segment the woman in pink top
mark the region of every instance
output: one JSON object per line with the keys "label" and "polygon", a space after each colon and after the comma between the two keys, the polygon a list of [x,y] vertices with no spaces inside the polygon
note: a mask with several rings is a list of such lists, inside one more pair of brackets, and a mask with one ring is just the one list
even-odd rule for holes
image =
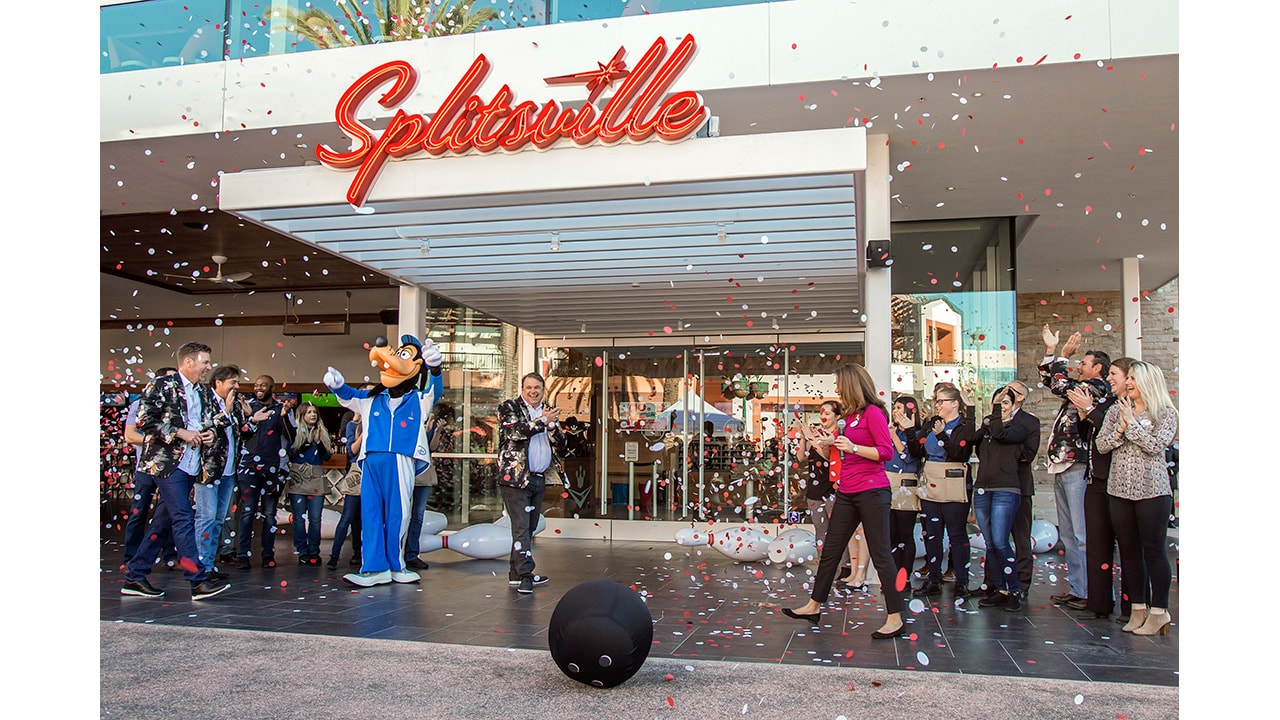
{"label": "woman in pink top", "polygon": [[809,602],[797,609],[783,608],[784,615],[818,624],[822,604],[827,600],[843,551],[859,524],[863,525],[873,563],[880,578],[888,616],[883,626],[871,634],[874,639],[893,638],[903,633],[901,589],[906,579],[903,573],[899,578],[891,555],[889,527],[891,491],[883,463],[894,454],[888,426],[888,416],[884,402],[880,400],[873,381],[865,369],[858,364],[847,364],[836,370],[836,385],[842,407],[849,411],[833,446],[843,454],[835,503],[830,515],[827,533]]}

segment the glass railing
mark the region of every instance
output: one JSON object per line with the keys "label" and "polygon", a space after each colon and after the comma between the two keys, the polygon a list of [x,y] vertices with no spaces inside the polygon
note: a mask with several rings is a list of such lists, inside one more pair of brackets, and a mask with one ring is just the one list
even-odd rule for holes
{"label": "glass railing", "polygon": [[146,0],[139,2],[103,5],[100,14],[100,73],[112,73],[398,41],[562,23],[767,2],[763,0],[599,0],[568,2],[553,0],[236,0]]}

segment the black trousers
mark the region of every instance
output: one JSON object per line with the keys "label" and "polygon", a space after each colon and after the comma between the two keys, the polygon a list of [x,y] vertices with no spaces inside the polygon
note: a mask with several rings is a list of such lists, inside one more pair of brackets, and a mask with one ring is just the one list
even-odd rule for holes
{"label": "black trousers", "polygon": [[[1099,614],[1111,614],[1115,607],[1114,579],[1116,535],[1111,521],[1109,496],[1106,491],[1106,479],[1092,478],[1087,486],[1084,499],[1086,542],[1087,610]],[[1130,614],[1130,600],[1122,595],[1119,614],[1126,616]]]}
{"label": "black trousers", "polygon": [[533,534],[540,516],[545,488],[545,479],[532,479],[525,488],[502,486],[500,488],[506,510],[511,522],[512,547],[510,555],[509,580],[520,580],[523,576],[533,575],[535,563],[532,557],[532,548]]}
{"label": "black trousers", "polygon": [[1168,608],[1172,571],[1168,558],[1166,545],[1169,513],[1172,506],[1172,496],[1165,495],[1136,501],[1109,496],[1110,515],[1119,547],[1121,562],[1121,585],[1123,593],[1131,603],[1139,603],[1158,608]]}
{"label": "black trousers", "polygon": [[890,510],[890,533],[891,551],[895,566],[899,570],[905,569],[908,586],[916,557],[914,529],[919,511],[907,510]]}
{"label": "black trousers", "polygon": [[849,542],[859,524],[863,526],[872,562],[879,577],[887,613],[892,614],[901,612],[903,606],[901,594],[897,587],[897,572],[890,549],[890,490],[886,487],[851,493],[838,492],[828,522],[828,529],[814,582],[811,598],[820,604],[827,601],[838,569]]}
{"label": "black trousers", "polygon": [[925,518],[923,527],[928,565],[928,580],[935,583],[942,583],[942,542],[944,529],[949,538],[950,548],[950,569],[955,574],[955,587],[967,587],[970,567],[970,546],[967,531],[967,523],[970,507],[968,502],[940,503],[921,499],[921,505]]}
{"label": "black trousers", "polygon": [[[1023,495],[1012,526],[1012,536],[1019,579],[1019,586],[1025,595],[1031,586],[1034,566],[1031,535],[1032,515],[1032,496]],[[998,587],[992,574],[993,569],[988,564],[984,568],[984,585],[989,590]]]}

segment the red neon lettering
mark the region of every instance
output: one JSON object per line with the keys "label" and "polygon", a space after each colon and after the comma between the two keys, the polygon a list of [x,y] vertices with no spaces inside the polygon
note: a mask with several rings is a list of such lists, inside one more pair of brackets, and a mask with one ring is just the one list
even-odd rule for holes
{"label": "red neon lettering", "polygon": [[[386,161],[422,152],[432,155],[521,151],[531,144],[542,151],[565,139],[583,147],[597,141],[609,146],[624,138],[639,143],[654,137],[666,142],[676,142],[697,131],[711,115],[699,93],[685,90],[668,96],[670,88],[697,52],[694,37],[687,34],[667,58],[666,42],[659,37],[630,71],[622,59],[626,49],[621,47],[608,64],[600,63],[598,69],[547,79],[548,84],[585,84],[591,93],[588,103],[579,108],[566,107],[554,99],[540,105],[526,100],[513,107],[514,93],[504,84],[488,102],[474,93],[490,72],[491,64],[483,54],[479,55],[429,119],[399,109],[386,129],[377,134],[356,118],[360,105],[371,97],[377,88],[391,81],[392,85],[377,101],[388,110],[404,101],[413,92],[418,73],[405,61],[391,61],[369,71],[343,93],[334,112],[338,126],[353,139],[354,149],[342,154],[322,145],[315,151],[320,162],[334,169],[358,168],[346,196],[355,207],[363,204]],[[594,102],[601,92],[621,78],[622,83],[601,111]]]}

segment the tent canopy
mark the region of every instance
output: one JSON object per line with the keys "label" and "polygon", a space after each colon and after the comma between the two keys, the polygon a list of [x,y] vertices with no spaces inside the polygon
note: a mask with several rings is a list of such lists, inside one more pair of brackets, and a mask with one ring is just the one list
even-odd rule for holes
{"label": "tent canopy", "polygon": [[700,432],[700,422],[712,421],[715,434],[722,434],[729,430],[735,432],[742,432],[744,424],[742,419],[735,418],[719,410],[694,393],[689,393],[683,401],[678,401],[660,411],[652,426],[655,429],[676,432],[682,431],[685,422],[684,417],[687,412],[690,432]]}

